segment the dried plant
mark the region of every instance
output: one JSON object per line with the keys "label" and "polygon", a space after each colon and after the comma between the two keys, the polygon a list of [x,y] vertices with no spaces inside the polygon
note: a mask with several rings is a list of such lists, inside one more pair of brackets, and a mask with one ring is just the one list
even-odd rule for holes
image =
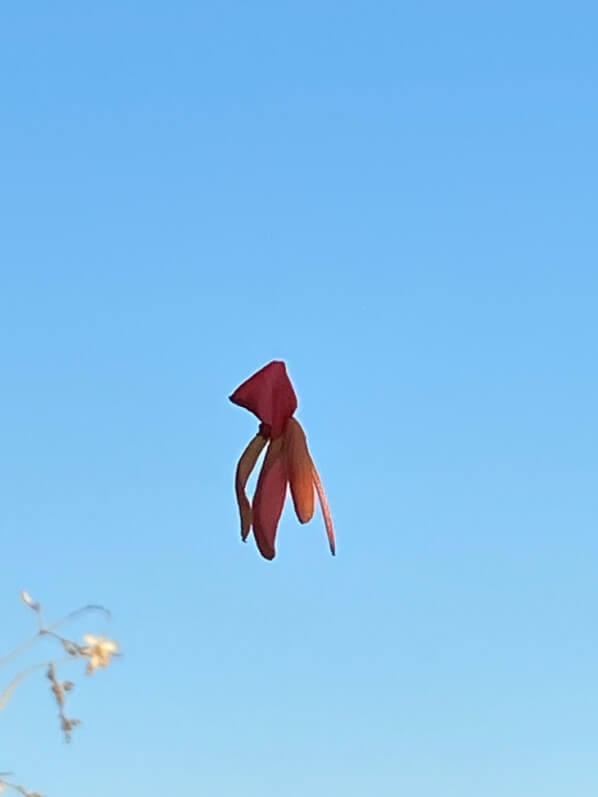
{"label": "dried plant", "polygon": [[[43,637],[54,638],[64,654],[58,658],[44,661],[21,669],[6,686],[0,694],[0,712],[4,709],[7,702],[19,684],[30,675],[38,671],[45,669],[54,701],[58,709],[60,727],[66,742],[70,742],[73,729],[81,723],[79,719],[67,716],[65,708],[68,693],[75,687],[71,680],[60,681],[57,674],[57,666],[65,662],[83,658],[86,662],[86,674],[91,676],[96,669],[107,667],[113,656],[118,656],[118,643],[103,636],[85,634],[80,643],[58,633],[58,629],[78,618],[87,614],[102,613],[108,620],[111,614],[101,606],[90,604],[74,611],[57,621],[46,625],[43,619],[42,606],[25,591],[21,591],[20,597],[23,602],[36,616],[38,628],[34,635],[0,658],[0,668],[16,659]],[[11,772],[0,772],[0,793],[9,790],[20,794],[24,797],[42,797],[39,793],[26,790],[23,786],[10,780]]]}

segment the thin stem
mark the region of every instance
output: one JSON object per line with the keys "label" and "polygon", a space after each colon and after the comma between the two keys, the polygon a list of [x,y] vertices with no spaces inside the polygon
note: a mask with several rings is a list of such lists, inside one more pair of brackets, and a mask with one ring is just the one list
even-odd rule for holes
{"label": "thin stem", "polygon": [[0,711],[2,711],[11,695],[20,682],[34,671],[47,667],[47,663],[45,662],[24,669],[14,677],[0,695]]}
{"label": "thin stem", "polygon": [[40,623],[40,627],[37,633],[33,636],[17,646],[10,652],[0,659],[0,668],[29,648],[41,637],[83,614],[94,611],[103,613],[107,619],[111,618],[110,612],[102,606],[93,604],[89,604],[70,613],[46,628]]}
{"label": "thin stem", "polygon": [[104,614],[107,620],[111,620],[111,613],[101,605],[89,604],[70,613],[46,628],[45,631],[53,631],[57,628],[81,615],[89,612],[96,611]]}
{"label": "thin stem", "polygon": [[41,669],[49,667],[51,665],[58,664],[74,660],[77,656],[68,655],[56,660],[51,660],[36,664],[24,669],[14,677],[0,695],[0,711],[3,710],[8,700],[21,681],[34,672]]}
{"label": "thin stem", "polygon": [[1,667],[33,645],[40,637],[40,630],[34,636],[22,643],[18,645],[10,652],[0,659],[0,667]]}

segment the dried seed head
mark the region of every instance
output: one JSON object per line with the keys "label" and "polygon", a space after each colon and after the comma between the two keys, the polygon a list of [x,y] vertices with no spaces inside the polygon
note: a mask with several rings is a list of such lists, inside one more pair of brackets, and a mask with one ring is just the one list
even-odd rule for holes
{"label": "dried seed head", "polygon": [[88,662],[86,672],[89,676],[98,668],[103,668],[109,665],[112,655],[116,654],[118,647],[118,643],[103,636],[97,637],[93,635],[84,635],[84,639],[86,646],[83,650],[83,655],[88,656]]}
{"label": "dried seed head", "polygon": [[31,595],[25,590],[21,590],[20,595],[22,601],[30,608],[35,612],[39,612],[40,608],[41,608],[39,603],[33,599]]}

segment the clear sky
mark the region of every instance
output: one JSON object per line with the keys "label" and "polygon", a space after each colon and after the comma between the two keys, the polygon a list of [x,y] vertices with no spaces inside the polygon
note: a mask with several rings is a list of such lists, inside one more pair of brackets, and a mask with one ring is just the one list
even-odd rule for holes
{"label": "clear sky", "polygon": [[[49,795],[192,795],[262,797],[480,797],[596,797],[598,720],[597,355],[598,12],[595,2],[433,1],[170,2],[36,0],[4,4],[0,24],[0,226],[0,525],[3,563],[0,596],[3,648],[27,635],[32,619],[17,598],[24,586],[57,616],[87,601],[103,603],[115,613],[109,627],[91,617],[71,631],[102,630],[120,640],[125,656],[87,680],[75,665],[63,674],[77,681],[70,709],[85,720],[70,747],[62,743],[44,678],[23,685],[2,714],[0,769],[16,769],[22,782]],[[226,398],[239,383],[272,358],[285,359],[299,397],[299,413],[329,497],[337,532],[338,556],[329,557],[321,515],[301,527],[288,506],[279,528],[277,558],[269,564],[240,540],[233,490],[234,465],[258,423]]]}

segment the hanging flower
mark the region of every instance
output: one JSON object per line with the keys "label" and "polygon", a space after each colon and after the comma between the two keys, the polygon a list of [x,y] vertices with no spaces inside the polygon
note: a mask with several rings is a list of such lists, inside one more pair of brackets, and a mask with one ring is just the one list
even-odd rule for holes
{"label": "hanging flower", "polygon": [[[293,416],[297,408],[297,398],[282,361],[272,361],[240,385],[229,398],[232,402],[247,409],[257,416],[260,421],[258,433],[250,442],[239,460],[236,472],[235,485],[241,520],[241,536],[245,541],[252,528],[259,551],[267,560],[275,557],[275,538],[287,491],[289,485],[296,514],[301,523],[307,523],[314,515],[314,487],[321,506],[331,553],[335,555],[335,541],[332,519],[322,484],[308,449],[305,434],[300,424]],[[268,443],[268,446],[257,484],[252,505],[246,494],[246,484],[261,452]]]}

